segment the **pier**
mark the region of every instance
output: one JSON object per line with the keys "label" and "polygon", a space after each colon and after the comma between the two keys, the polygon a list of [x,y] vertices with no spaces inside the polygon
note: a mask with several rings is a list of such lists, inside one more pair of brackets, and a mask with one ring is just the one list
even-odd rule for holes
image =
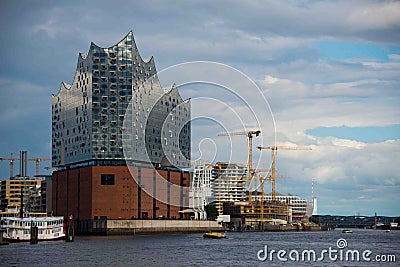
{"label": "pier", "polygon": [[125,235],[148,234],[159,234],[182,233],[200,233],[210,231],[225,231],[226,229],[216,221],[200,220],[163,220],[159,219],[153,220],[130,220],[109,219],[105,220],[75,221],[75,233],[81,235]]}

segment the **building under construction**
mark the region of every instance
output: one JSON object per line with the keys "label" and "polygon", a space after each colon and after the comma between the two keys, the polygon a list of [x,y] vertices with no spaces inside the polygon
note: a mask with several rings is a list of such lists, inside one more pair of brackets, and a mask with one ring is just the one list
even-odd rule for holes
{"label": "building under construction", "polygon": [[248,224],[254,222],[271,222],[275,220],[280,220],[288,222],[292,222],[292,207],[285,203],[278,201],[265,201],[261,202],[259,201],[255,202],[242,201],[238,202],[225,202],[223,205],[223,214],[229,215],[233,218],[240,218],[242,222]]}
{"label": "building under construction", "polygon": [[[247,187],[247,195],[240,200],[230,200],[230,190],[228,190],[226,196],[217,200],[217,207],[219,214],[230,215],[231,219],[240,225],[250,226],[261,225],[265,223],[280,224],[286,224],[292,222],[293,207],[290,203],[282,201],[276,197],[276,179],[284,177],[276,174],[276,162],[277,150],[312,150],[308,147],[270,146],[272,147],[256,147],[260,150],[271,150],[272,154],[271,159],[272,160],[271,169],[262,170],[253,168],[252,159],[252,141],[253,137],[258,137],[261,133],[260,129],[255,131],[222,133],[218,136],[231,136],[238,135],[247,136],[248,140],[248,161],[246,171],[239,179],[239,181],[235,181],[235,185],[239,185],[244,188]],[[265,188],[265,180],[271,183],[272,190],[270,198],[266,197],[264,192]],[[222,176],[223,172],[219,171],[217,180],[224,181]],[[231,185],[231,182],[225,180],[225,184]],[[216,187],[222,187],[217,182]],[[265,173],[264,175],[259,173]]]}
{"label": "building under construction", "polygon": [[[296,195],[288,194],[281,194],[277,192],[276,193],[276,201],[282,202],[287,204],[291,206],[292,208],[292,220],[295,221],[302,221],[306,219],[312,215],[312,203],[309,201]],[[272,193],[269,193],[264,196],[263,200],[271,202],[272,200]],[[261,201],[261,194],[260,194],[253,197],[253,200]]]}
{"label": "building under construction", "polygon": [[[242,164],[222,162],[214,164],[204,164],[195,167],[193,171],[193,181],[191,186],[198,191],[207,187],[209,194],[205,194],[201,201],[197,199],[192,203],[201,203],[206,202],[206,204],[212,202],[215,206],[219,215],[230,215],[233,221],[239,219],[241,223],[250,225],[257,221],[261,221],[266,222],[276,220],[292,221],[292,206],[289,202],[274,201],[268,199],[268,195],[264,196],[263,206],[261,201],[262,193],[257,191],[252,192],[252,201],[249,201],[249,193],[246,184],[247,176],[247,166]],[[257,177],[253,177],[254,181],[259,178],[257,174]],[[200,178],[204,181],[199,185]],[[265,180],[259,181],[263,185]]]}

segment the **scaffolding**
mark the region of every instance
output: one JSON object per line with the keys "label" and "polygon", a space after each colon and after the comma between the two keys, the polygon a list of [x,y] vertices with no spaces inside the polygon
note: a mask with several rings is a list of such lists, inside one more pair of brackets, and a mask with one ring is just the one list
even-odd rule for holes
{"label": "scaffolding", "polygon": [[277,219],[282,220],[288,222],[292,222],[292,210],[291,206],[285,203],[278,201],[266,201],[252,202],[245,201],[241,202],[227,202],[223,204],[223,209],[224,214],[229,215],[233,218],[240,218],[245,219],[250,218],[254,221],[261,222],[266,222],[272,219]]}

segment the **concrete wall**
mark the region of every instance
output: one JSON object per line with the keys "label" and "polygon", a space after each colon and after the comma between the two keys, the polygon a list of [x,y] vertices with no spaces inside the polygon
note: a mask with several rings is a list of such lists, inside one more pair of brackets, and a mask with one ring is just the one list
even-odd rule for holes
{"label": "concrete wall", "polygon": [[184,220],[107,220],[107,234],[127,234],[154,233],[177,232],[193,232],[216,231],[224,231],[224,228],[215,221],[206,221]]}

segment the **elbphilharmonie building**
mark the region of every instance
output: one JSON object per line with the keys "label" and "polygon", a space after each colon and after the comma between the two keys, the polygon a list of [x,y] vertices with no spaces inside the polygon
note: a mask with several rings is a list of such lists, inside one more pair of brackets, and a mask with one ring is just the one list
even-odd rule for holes
{"label": "elbphilharmonie building", "polygon": [[74,79],[71,85],[62,82],[58,94],[52,96],[52,167],[96,165],[125,165],[125,160],[133,164],[143,164],[150,163],[156,166],[188,167],[190,163],[190,100],[183,101],[175,85],[166,88],[162,88],[158,79],[153,57],[143,60],[137,49],[132,32],[129,32],[119,43],[107,48],[103,48],[91,43],[88,54],[79,53],[77,67]]}
{"label": "elbphilharmonie building", "polygon": [[122,219],[182,218],[186,216],[182,212],[189,204],[184,188],[189,188],[190,174],[185,168],[190,166],[190,140],[191,136],[190,113],[190,100],[183,101],[174,83],[165,88],[160,85],[153,57],[147,60],[142,60],[137,48],[131,31],[120,42],[106,49],[91,43],[88,53],[80,53],[74,78],[72,84],[62,83],[57,95],[52,95],[52,164],[55,169],[52,175],[52,205],[54,214],[75,218],[79,232],[91,232],[97,220]]}

